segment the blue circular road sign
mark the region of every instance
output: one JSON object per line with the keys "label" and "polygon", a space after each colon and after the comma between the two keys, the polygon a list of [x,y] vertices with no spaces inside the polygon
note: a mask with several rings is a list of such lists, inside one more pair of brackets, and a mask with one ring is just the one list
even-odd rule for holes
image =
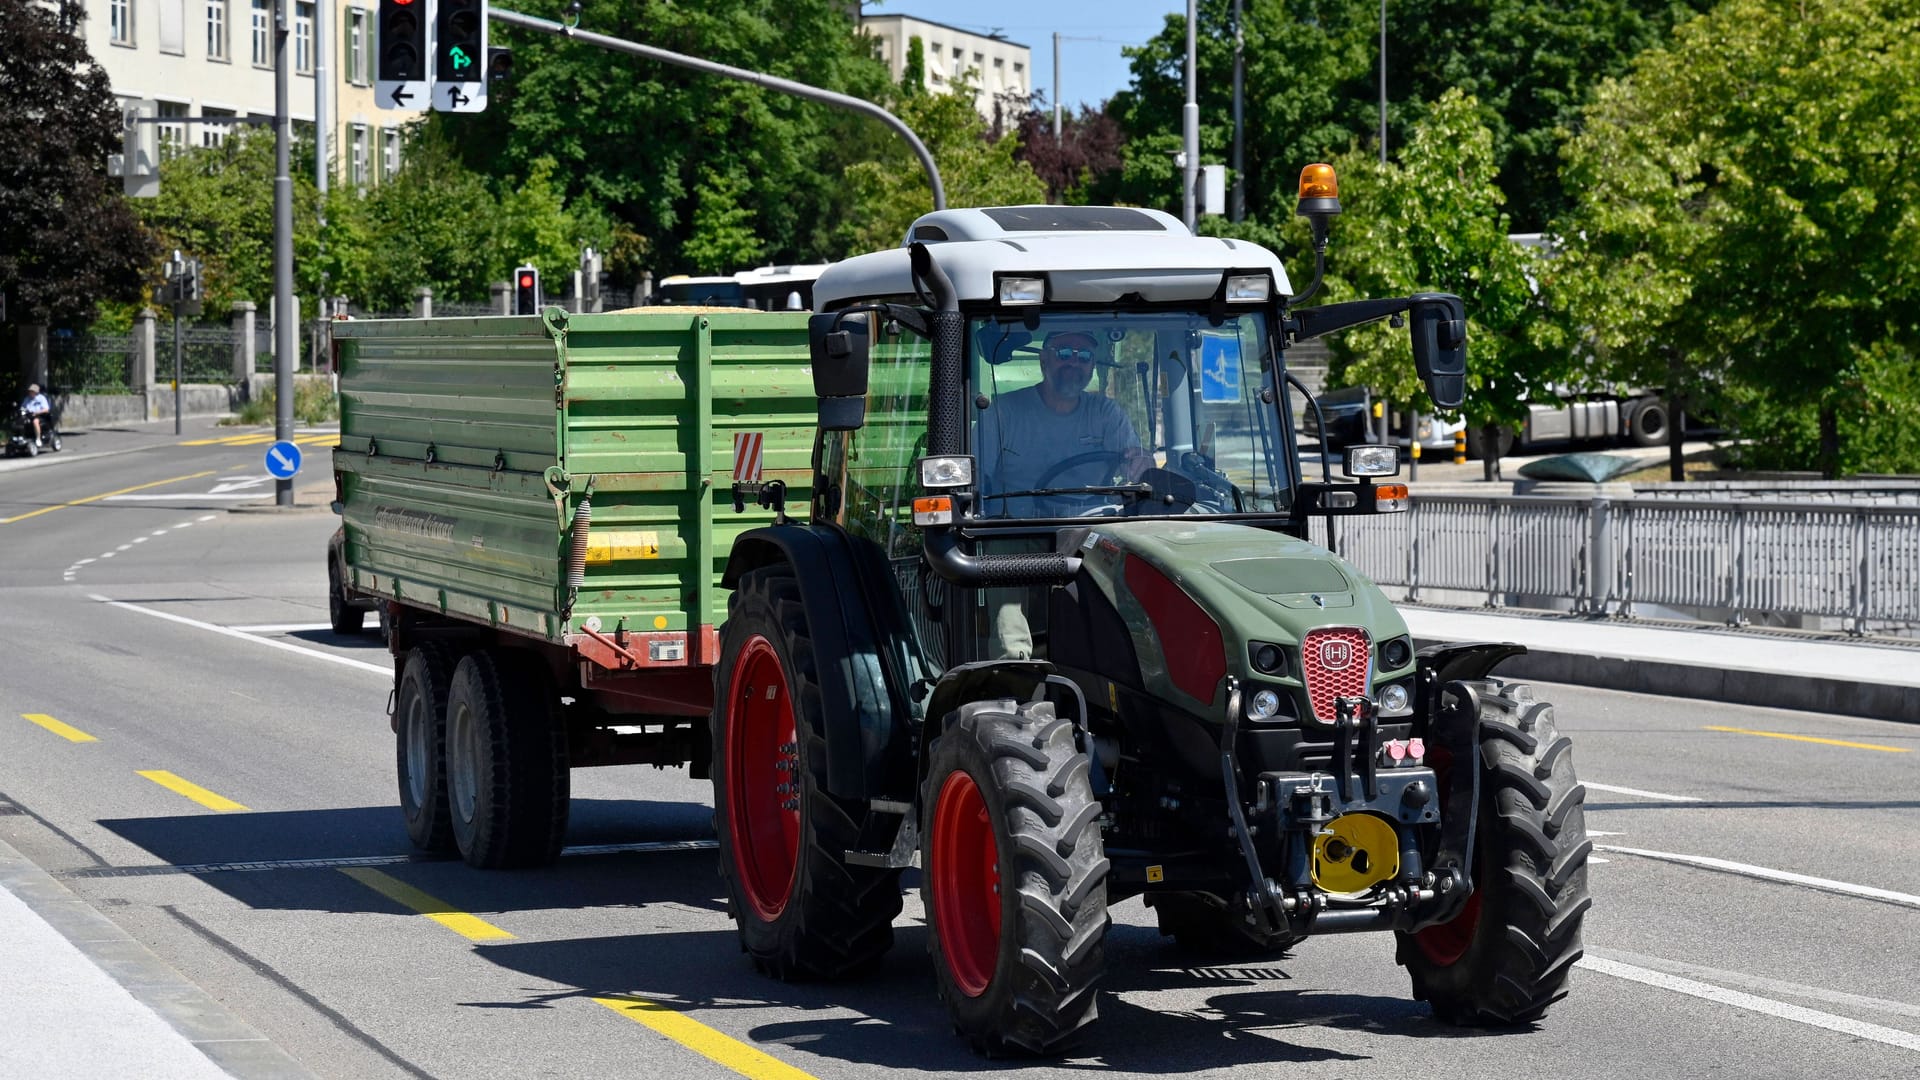
{"label": "blue circular road sign", "polygon": [[301,451],[295,443],[289,440],[275,441],[268,447],[265,456],[265,466],[268,473],[277,479],[290,479],[301,469]]}

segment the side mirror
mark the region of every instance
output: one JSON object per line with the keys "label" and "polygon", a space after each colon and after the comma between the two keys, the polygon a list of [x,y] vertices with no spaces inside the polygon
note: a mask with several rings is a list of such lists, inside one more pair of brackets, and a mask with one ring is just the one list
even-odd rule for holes
{"label": "side mirror", "polygon": [[868,390],[871,342],[872,316],[869,312],[832,312],[813,315],[809,320],[809,345],[814,389],[818,402],[818,424],[824,430],[857,430],[864,425],[865,398]]}
{"label": "side mirror", "polygon": [[1452,410],[1463,404],[1466,386],[1466,348],[1467,328],[1464,304],[1459,297],[1448,294],[1423,293],[1411,296],[1409,328],[1416,370],[1436,408]]}

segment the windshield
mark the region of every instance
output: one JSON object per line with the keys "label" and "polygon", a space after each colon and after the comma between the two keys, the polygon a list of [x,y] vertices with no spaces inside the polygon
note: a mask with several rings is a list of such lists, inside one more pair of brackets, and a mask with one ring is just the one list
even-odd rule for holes
{"label": "windshield", "polygon": [[1113,309],[977,317],[970,324],[971,434],[982,498],[977,515],[988,518],[1052,518],[1076,516],[1151,516],[1284,512],[1290,506],[1286,447],[1275,404],[1276,366],[1264,313],[1250,312],[1216,319],[1203,312],[1142,312]]}

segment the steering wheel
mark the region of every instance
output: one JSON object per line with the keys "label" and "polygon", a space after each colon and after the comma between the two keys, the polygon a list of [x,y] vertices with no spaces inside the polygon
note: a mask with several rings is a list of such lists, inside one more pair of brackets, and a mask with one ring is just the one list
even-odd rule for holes
{"label": "steering wheel", "polygon": [[1126,463],[1127,456],[1124,452],[1111,450],[1094,450],[1071,456],[1056,463],[1043,474],[1033,485],[1035,489],[1045,489],[1052,486],[1052,481],[1062,473],[1077,467],[1111,459],[1116,466]]}

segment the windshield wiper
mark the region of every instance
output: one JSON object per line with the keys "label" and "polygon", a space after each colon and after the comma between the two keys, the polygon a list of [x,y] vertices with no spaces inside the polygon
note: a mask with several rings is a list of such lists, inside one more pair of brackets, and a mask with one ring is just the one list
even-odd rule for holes
{"label": "windshield wiper", "polygon": [[1081,494],[1104,494],[1145,498],[1154,495],[1154,490],[1150,484],[1142,482],[1122,485],[1094,485],[1001,492],[997,492],[981,496],[982,500]]}

